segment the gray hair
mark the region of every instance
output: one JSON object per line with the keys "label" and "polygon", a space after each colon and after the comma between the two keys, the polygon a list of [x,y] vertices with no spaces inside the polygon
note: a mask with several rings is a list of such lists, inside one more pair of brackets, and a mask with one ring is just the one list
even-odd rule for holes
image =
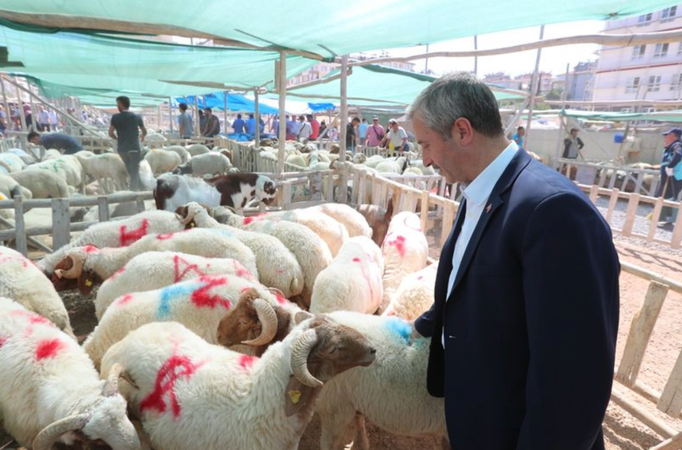
{"label": "gray hair", "polygon": [[421,92],[410,107],[408,113],[410,120],[418,113],[428,128],[434,130],[445,140],[452,138],[452,125],[459,118],[467,118],[476,132],[489,137],[498,137],[504,134],[498,104],[490,88],[469,73],[460,72],[445,75],[435,81]]}

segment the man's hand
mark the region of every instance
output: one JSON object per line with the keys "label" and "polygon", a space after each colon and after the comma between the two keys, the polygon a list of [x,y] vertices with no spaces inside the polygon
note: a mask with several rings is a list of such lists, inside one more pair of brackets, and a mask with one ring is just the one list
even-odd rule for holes
{"label": "man's hand", "polygon": [[423,338],[423,337],[419,332],[415,326],[415,321],[410,321],[412,322],[408,322],[412,328],[412,332],[410,338],[410,344],[411,344],[417,339]]}
{"label": "man's hand", "polygon": [[665,170],[666,175],[669,177],[673,176],[674,172],[674,169],[670,167],[666,167]]}

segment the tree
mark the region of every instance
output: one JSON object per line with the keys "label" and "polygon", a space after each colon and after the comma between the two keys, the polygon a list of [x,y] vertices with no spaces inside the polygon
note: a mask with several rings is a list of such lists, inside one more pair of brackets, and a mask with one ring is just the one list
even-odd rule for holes
{"label": "tree", "polygon": [[545,95],[545,99],[548,100],[560,100],[561,98],[562,91],[559,89],[552,89]]}

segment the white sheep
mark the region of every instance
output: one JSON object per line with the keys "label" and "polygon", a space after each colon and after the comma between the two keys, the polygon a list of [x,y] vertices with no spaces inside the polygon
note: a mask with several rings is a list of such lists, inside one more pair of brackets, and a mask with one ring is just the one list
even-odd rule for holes
{"label": "white sheep", "polygon": [[15,172],[9,175],[12,178],[24,188],[31,192],[32,198],[66,198],[70,196],[70,192],[68,184],[64,179],[54,172],[38,170],[26,170],[19,172]]}
{"label": "white sheep", "polygon": [[224,154],[211,152],[205,154],[197,155],[187,162],[177,167],[173,172],[176,174],[190,174],[196,176],[203,177],[209,175],[218,175],[227,174],[232,167],[230,160]]}
{"label": "white sheep", "polygon": [[[293,330],[283,342],[274,345],[259,359],[209,344],[178,323],[155,323],[146,325],[132,332],[124,339],[110,348],[103,360],[102,369],[106,371],[115,364],[121,364],[136,388],[122,384],[121,389],[138,415],[154,447],[166,450],[184,450],[188,448],[270,450],[288,450],[296,448],[308,422],[312,417],[315,398],[321,386],[339,373],[353,367],[371,365],[375,351],[363,336],[351,329],[323,319],[318,321],[309,321]],[[308,367],[309,358],[317,363]],[[165,395],[169,389],[173,395]]]}
{"label": "white sheep", "polygon": [[328,246],[322,239],[308,228],[299,224],[285,221],[255,220],[236,215],[223,208],[215,208],[213,212],[216,220],[234,227],[270,235],[280,240],[295,256],[303,272],[304,282],[303,290],[300,295],[300,301],[296,301],[303,307],[309,307],[313,288],[317,275],[332,262],[332,256]]}
{"label": "white sheep", "polygon": [[116,222],[106,222],[93,225],[89,227],[75,240],[51,254],[47,255],[37,263],[38,267],[46,273],[51,275],[54,271],[55,265],[63,260],[65,252],[72,247],[91,245],[99,248],[112,247],[124,247],[130,245],[148,234],[177,232],[183,230],[184,226],[176,217],[174,213],[163,211],[146,211]]}
{"label": "white sheep", "polygon": [[7,169],[8,173],[17,172],[23,170],[26,166],[26,164],[20,157],[12,153],[4,152],[0,154],[0,163]]}
{"label": "white sheep", "polygon": [[[258,297],[277,305],[277,297],[256,281],[233,275],[221,274],[196,277],[158,289],[144,292],[132,291],[117,298],[106,310],[102,316],[99,323],[85,341],[83,347],[98,368],[106,351],[113,345],[121,340],[130,332],[148,323],[174,321],[182,324],[208,342],[218,344],[217,335],[218,325],[224,316],[239,299],[243,292],[253,289],[258,293]],[[289,303],[280,296],[282,307]]]}
{"label": "white sheep", "polygon": [[394,160],[390,159],[385,160],[376,165],[376,170],[380,173],[389,173],[402,174],[404,170],[407,166],[407,161],[406,157],[402,156]]}
{"label": "white sheep", "polygon": [[[11,199],[15,196],[19,196],[25,199],[29,199],[33,198],[32,191],[23,186],[14,178],[9,175],[0,174],[0,191],[6,198]],[[19,171],[14,173],[20,173]]]}
{"label": "white sheep", "polygon": [[434,290],[437,271],[437,264],[432,264],[417,272],[410,274],[403,279],[395,293],[391,302],[384,312],[383,316],[397,316],[410,321],[414,320],[430,308],[434,301]]}
{"label": "white sheep", "polygon": [[50,281],[32,262],[19,253],[7,247],[0,246],[0,296],[11,298],[29,310],[39,314],[48,319],[60,329],[71,335],[73,335],[67,311],[62,301]]}
{"label": "white sheep", "polygon": [[199,144],[193,144],[191,145],[186,147],[186,149],[191,156],[194,157],[203,154],[209,153],[211,151],[205,145]]}
{"label": "white sheep", "polygon": [[[364,417],[381,428],[398,435],[417,436],[437,436],[447,441],[443,399],[433,397],[427,392],[425,380],[429,354],[429,339],[420,338],[411,342],[412,327],[405,321],[397,317],[380,317],[352,312],[332,312],[324,317],[361,332],[377,350],[376,363],[366,369],[348,371],[325,384],[315,408],[321,419],[321,450],[342,450],[348,437],[356,433],[363,450],[369,448],[364,432]],[[275,305],[270,308],[271,303],[259,305],[261,310],[257,311],[248,297],[242,297],[229,313],[224,317],[219,326],[219,343],[228,346],[244,342],[254,347],[254,352],[258,354],[268,350],[268,346],[285,338],[297,323],[301,323],[309,314]],[[253,341],[254,330],[261,335]],[[445,441],[442,448],[450,448]]]}
{"label": "white sheep", "polygon": [[324,313],[342,310],[355,311],[372,315],[381,305],[383,295],[382,276],[384,267],[381,249],[369,238],[365,236],[358,236],[349,239],[342,247],[338,254],[329,266],[319,274],[315,282],[310,307],[311,313]]}
{"label": "white sheep", "polygon": [[266,286],[277,289],[283,293],[285,297],[290,298],[302,293],[304,285],[304,279],[301,267],[295,256],[276,238],[266,234],[244,230],[219,223],[209,215],[208,211],[197,203],[191,202],[177,210],[182,222],[192,227],[215,229],[220,232],[225,231],[231,234],[252,250],[255,256],[260,280]]}
{"label": "white sheep", "polygon": [[163,173],[174,171],[173,170],[181,164],[181,158],[176,152],[157,149],[153,149],[144,156],[144,160],[148,162],[154,175],[157,176]]}
{"label": "white sheep", "polygon": [[305,208],[302,210],[314,210],[319,211],[331,217],[345,226],[348,231],[350,237],[361,236],[372,237],[372,229],[363,215],[348,205],[337,203],[326,203],[321,205]]}
{"label": "white sheep", "polygon": [[37,450],[51,450],[53,443],[60,442],[71,445],[77,440],[92,441],[101,439],[114,450],[139,450],[141,446],[134,425],[127,419],[127,403],[118,392],[119,366],[112,366],[107,381],[101,381],[90,360],[81,347],[70,337],[59,330],[46,319],[25,309],[10,299],[0,298],[0,393],[0,421],[5,429],[23,446]]}
{"label": "white sheep", "polygon": [[41,171],[41,173],[48,172],[56,173],[58,175],[70,186],[77,188],[83,188],[86,180],[84,170],[78,159],[72,155],[63,155],[58,158],[37,163],[26,167],[25,171],[36,170]]}
{"label": "white sheep", "polygon": [[124,163],[119,154],[107,153],[99,155],[87,156],[83,152],[79,152],[74,155],[81,162],[86,174],[95,180],[104,188],[105,180],[110,180],[113,184],[112,188],[105,189],[105,191],[112,192],[116,190],[121,190],[126,189],[128,177],[128,173]]}
{"label": "white sheep", "polygon": [[177,153],[179,157],[180,155],[181,160],[181,164],[184,164],[191,159],[191,155],[185,148],[185,147],[178,145],[171,145],[173,146],[164,147],[163,150],[170,151]]}
{"label": "white sheep", "polygon": [[422,231],[420,217],[410,212],[402,212],[397,214],[392,218],[385,238],[382,245],[382,251],[385,267],[383,278],[384,296],[379,312],[383,313],[393,299],[395,292],[404,278],[408,275],[422,269],[426,266],[428,254],[428,243],[426,237]]}

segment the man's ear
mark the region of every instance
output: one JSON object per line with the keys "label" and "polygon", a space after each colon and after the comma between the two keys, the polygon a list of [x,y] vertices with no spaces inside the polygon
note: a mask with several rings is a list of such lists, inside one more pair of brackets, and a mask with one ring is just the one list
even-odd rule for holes
{"label": "man's ear", "polygon": [[469,120],[463,117],[459,117],[453,124],[452,130],[452,134],[453,138],[456,138],[460,145],[465,146],[471,145],[473,138],[473,129]]}

